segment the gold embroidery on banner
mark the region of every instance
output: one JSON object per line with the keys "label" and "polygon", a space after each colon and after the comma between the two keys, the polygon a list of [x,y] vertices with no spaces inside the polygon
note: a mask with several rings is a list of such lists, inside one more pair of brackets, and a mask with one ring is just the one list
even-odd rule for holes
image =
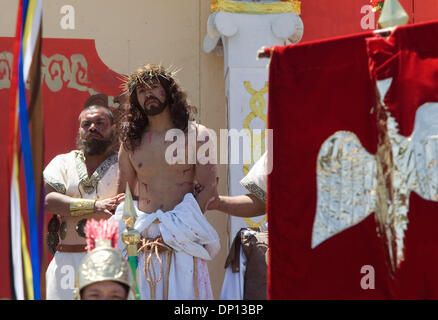
{"label": "gold embroidery on banner", "polygon": [[[91,96],[100,92],[98,92],[92,88],[87,78],[88,70],[88,64],[84,55],[80,54],[72,54],[69,59],[65,56],[60,54],[55,54],[50,57],[42,55],[41,74],[41,83],[45,82],[50,91],[55,92],[62,90],[65,86],[69,88],[84,92],[88,92]],[[0,53],[0,90],[10,88],[12,64],[12,53],[10,52],[4,51]],[[114,96],[108,96],[108,106],[117,107],[114,103]],[[29,89],[29,82],[26,83],[26,88]]]}
{"label": "gold embroidery on banner", "polygon": [[323,143],[318,155],[317,166],[317,204],[316,213],[312,236],[312,249],[333,235],[360,222],[374,210],[376,189],[376,166],[375,157],[368,153],[363,147],[355,134],[347,131],[338,131]]}
{"label": "gold embroidery on banner", "polygon": [[322,144],[317,161],[317,206],[312,235],[312,248],[338,233],[358,223],[374,211],[379,235],[383,238],[386,248],[385,252],[392,276],[404,258],[404,239],[408,224],[409,200],[410,192],[414,191],[424,199],[438,201],[438,167],[436,159],[438,152],[438,130],[434,126],[438,117],[438,103],[426,103],[417,110],[414,132],[411,137],[405,137],[399,134],[396,122],[384,106],[378,103],[377,108],[378,130],[378,146],[376,156],[371,155],[364,149],[356,135],[350,132],[340,131],[331,136]]}
{"label": "gold embroidery on banner", "polygon": [[[253,89],[249,81],[244,81],[244,86],[246,90],[251,96],[249,103],[250,109],[251,110],[244,120],[243,127],[247,132],[251,132],[250,128],[250,124],[254,119],[258,118],[262,120],[265,124],[265,129],[267,126],[267,117],[264,111],[266,107],[266,102],[264,96],[268,91],[268,82],[265,82],[265,86],[261,90],[257,90]],[[265,150],[265,146],[264,141],[266,135],[266,131],[262,129],[261,134],[255,134],[257,133],[250,134],[251,142],[251,150],[250,152],[251,158],[254,154],[254,148],[258,148],[260,151],[259,157],[263,154]],[[262,225],[267,219],[265,214],[261,222],[255,222],[250,218],[244,218],[244,220],[248,225],[249,227],[258,228],[262,226]],[[250,165],[245,163],[245,158],[244,160],[243,171],[244,175],[248,174]],[[252,160],[256,161],[259,159],[254,159]]]}
{"label": "gold embroidery on banner", "polygon": [[[378,138],[377,161],[377,194],[375,216],[378,227],[378,232],[382,236],[387,247],[385,253],[390,264],[392,274],[394,274],[399,264],[404,258],[403,250],[404,244],[404,235],[407,228],[408,221],[409,201],[410,188],[412,183],[411,175],[415,169],[412,156],[412,152],[411,139],[398,135],[397,124],[394,119],[389,114],[386,107],[379,103],[380,99],[378,97],[377,110]],[[380,97],[378,91],[376,96]]]}

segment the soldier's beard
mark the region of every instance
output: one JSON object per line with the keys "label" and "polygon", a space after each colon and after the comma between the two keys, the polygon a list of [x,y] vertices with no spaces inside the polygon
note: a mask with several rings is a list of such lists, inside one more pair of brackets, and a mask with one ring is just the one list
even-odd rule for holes
{"label": "soldier's beard", "polygon": [[88,140],[82,138],[78,135],[76,144],[78,149],[83,151],[85,155],[100,155],[104,153],[113,142],[114,134],[115,133],[111,133],[111,135],[107,138],[101,139],[97,139],[93,138]]}

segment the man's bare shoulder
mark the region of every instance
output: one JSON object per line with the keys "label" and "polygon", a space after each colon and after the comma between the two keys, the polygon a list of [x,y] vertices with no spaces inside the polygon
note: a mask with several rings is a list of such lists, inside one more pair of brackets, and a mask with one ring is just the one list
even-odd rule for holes
{"label": "man's bare shoulder", "polygon": [[141,145],[136,147],[137,148],[133,149],[128,148],[126,143],[124,142],[120,142],[119,152],[118,153],[119,161],[122,159],[127,158],[125,159],[130,159],[132,155],[136,153],[142,147]]}
{"label": "man's bare shoulder", "polygon": [[119,145],[119,153],[123,152],[127,152],[129,151],[127,147],[125,142],[121,141]]}
{"label": "man's bare shoulder", "polygon": [[195,123],[196,126],[198,131],[200,132],[204,132],[209,130],[209,128],[208,128],[204,125],[197,123]]}
{"label": "man's bare shoulder", "polygon": [[128,164],[131,164],[131,160],[132,152],[127,148],[125,143],[121,142],[120,145],[118,155],[118,161],[119,167],[124,167]]}
{"label": "man's bare shoulder", "polygon": [[200,124],[195,121],[191,121],[190,124],[194,128],[196,129],[198,135],[207,136],[205,135],[210,135],[210,133],[212,130],[204,125]]}

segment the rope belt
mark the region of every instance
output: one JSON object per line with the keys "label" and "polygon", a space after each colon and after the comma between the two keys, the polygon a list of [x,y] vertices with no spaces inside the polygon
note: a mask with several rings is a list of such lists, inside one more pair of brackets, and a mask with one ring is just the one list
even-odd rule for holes
{"label": "rope belt", "polygon": [[[167,261],[166,276],[164,284],[164,292],[163,299],[168,301],[168,291],[170,267],[172,254],[174,250],[163,242],[162,236],[161,235],[155,238],[143,238],[141,241],[141,245],[138,250],[138,253],[143,252],[144,254],[144,274],[147,281],[149,283],[151,300],[156,300],[156,286],[161,280],[163,276],[163,268],[162,261],[159,254],[166,251],[168,256]],[[197,279],[197,258],[193,256],[194,291],[195,289],[196,300],[199,300],[199,293]],[[152,259],[155,256],[160,266],[159,279],[156,278],[154,265]]]}
{"label": "rope belt", "polygon": [[[143,252],[144,254],[144,273],[145,277],[149,284],[150,288],[150,295],[152,300],[156,300],[156,286],[158,282],[162,280],[163,274],[163,270],[162,261],[160,257],[161,252],[167,251],[168,253],[166,276],[164,287],[164,300],[168,300],[168,288],[169,276],[171,260],[173,249],[165,244],[162,239],[161,235],[155,238],[150,238],[142,239],[142,243],[140,248],[138,249],[138,253]],[[158,280],[155,275],[155,270],[153,262],[153,256],[155,256],[159,263],[160,267],[160,272]]]}

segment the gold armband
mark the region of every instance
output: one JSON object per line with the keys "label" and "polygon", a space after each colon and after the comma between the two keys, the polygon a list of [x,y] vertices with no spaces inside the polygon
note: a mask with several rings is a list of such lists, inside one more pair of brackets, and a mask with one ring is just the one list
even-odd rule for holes
{"label": "gold armband", "polygon": [[94,213],[95,205],[96,200],[88,199],[83,199],[73,198],[70,202],[70,210],[71,216],[76,217],[88,214]]}

